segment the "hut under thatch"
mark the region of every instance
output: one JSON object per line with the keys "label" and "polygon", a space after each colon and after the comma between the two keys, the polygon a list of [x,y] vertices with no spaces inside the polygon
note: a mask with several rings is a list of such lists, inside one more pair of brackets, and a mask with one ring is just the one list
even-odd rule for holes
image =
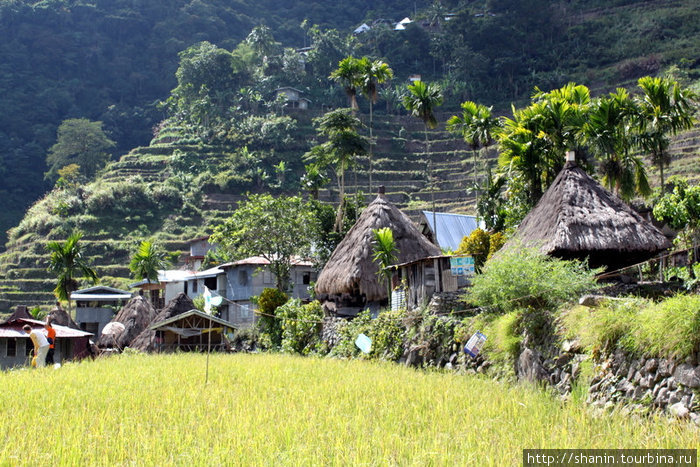
{"label": "hut under thatch", "polygon": [[387,227],[392,230],[398,253],[398,263],[404,263],[426,257],[440,255],[440,249],[421,234],[418,228],[406,215],[390,202],[381,191],[376,199],[365,208],[355,224],[335,249],[318,278],[315,288],[317,298],[324,303],[324,308],[331,313],[351,316],[366,308],[376,309],[388,300],[386,284],[378,278],[379,267],[373,260],[373,248],[374,238],[372,230]]}
{"label": "hut under thatch", "polygon": [[116,333],[110,333],[101,335],[97,342],[98,348],[111,348],[122,349],[131,345],[132,341],[148,327],[156,316],[156,311],[148,300],[142,296],[136,296],[127,302],[110,323],[121,323],[124,327],[123,331]]}
{"label": "hut under thatch", "polygon": [[620,199],[605,189],[576,164],[571,156],[567,154],[567,163],[538,203],[523,220],[513,238],[504,245],[504,249],[526,246],[536,247],[546,254],[566,259],[588,260],[590,267],[604,267],[611,270],[645,261],[672,245],[660,230],[647,221]]}
{"label": "hut under thatch", "polygon": [[130,347],[137,350],[148,352],[156,351],[158,348],[156,341],[156,331],[150,328],[150,326],[187,312],[193,309],[194,305],[191,299],[184,293],[180,293],[168,303],[130,344]]}

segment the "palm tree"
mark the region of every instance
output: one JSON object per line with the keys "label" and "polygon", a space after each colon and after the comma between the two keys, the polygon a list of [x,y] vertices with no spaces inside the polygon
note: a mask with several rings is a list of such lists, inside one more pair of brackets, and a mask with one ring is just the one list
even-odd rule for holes
{"label": "palm tree", "polygon": [[362,86],[361,79],[363,71],[361,64],[361,60],[350,56],[342,60],[338,64],[338,68],[330,74],[330,78],[339,83],[343,86],[348,97],[351,109],[355,112],[358,108],[356,96],[358,87]]}
{"label": "palm tree", "polygon": [[374,237],[373,250],[373,260],[379,267],[378,275],[387,281],[387,289],[389,302],[391,303],[391,283],[392,271],[388,269],[389,266],[396,263],[398,251],[394,238],[393,231],[388,227],[377,229],[371,229]]}
{"label": "palm tree", "polygon": [[648,195],[650,191],[645,169],[641,159],[631,152],[635,136],[635,127],[634,120],[638,112],[634,101],[626,90],[619,87],[616,92],[600,98],[595,101],[590,110],[587,121],[582,127],[584,138],[590,145],[600,161],[600,170],[603,183],[608,189],[613,190],[623,199],[628,200],[638,193],[644,196]]}
{"label": "palm tree", "polygon": [[46,247],[50,254],[48,270],[53,273],[57,273],[57,284],[53,292],[59,300],[64,300],[68,302],[68,310],[70,314],[71,308],[70,293],[78,289],[79,284],[76,278],[83,277],[87,279],[93,284],[97,282],[98,278],[96,273],[85,261],[83,257],[82,248],[79,242],[82,237],[82,232],[76,231],[68,237],[64,244],[55,240],[47,243]]}
{"label": "palm tree", "polygon": [[345,196],[345,171],[356,164],[357,157],[366,153],[365,147],[367,143],[366,138],[359,135],[357,131],[362,123],[347,109],[337,109],[315,119],[314,123],[317,127],[317,131],[320,136],[325,137],[327,141],[314,147],[303,156],[305,160],[324,166],[334,166],[338,183],[340,203],[337,212],[335,228],[337,232],[341,231],[344,214]]}
{"label": "palm tree", "polygon": [[668,134],[674,135],[680,131],[691,128],[694,122],[693,116],[694,112],[693,101],[699,98],[689,90],[684,89],[676,82],[669,79],[648,77],[639,78],[638,84],[644,94],[638,100],[638,117],[640,133],[640,146],[651,155],[652,162],[659,170],[662,194],[664,190],[664,168],[669,166],[671,161],[670,155],[667,150],[670,143]]}
{"label": "palm tree", "polygon": [[[430,154],[430,148],[428,136],[428,128],[433,129],[437,127],[438,123],[434,113],[434,109],[442,104],[443,100],[442,92],[439,85],[430,83],[426,84],[419,80],[408,86],[407,88],[409,92],[403,99],[403,105],[411,115],[420,118],[424,124],[424,128],[426,152],[428,159],[428,177],[432,180],[432,158]],[[435,241],[437,245],[437,226],[435,216],[435,210],[434,191],[436,187],[433,185],[431,192],[433,216],[433,222]]]}
{"label": "palm tree", "polygon": [[[135,279],[140,280],[145,279],[152,283],[159,284],[158,271],[167,268],[167,263],[163,252],[158,249],[156,245],[150,241],[142,241],[137,250],[132,256],[129,267]],[[151,302],[155,305],[159,294],[159,290],[150,290],[151,298]]]}
{"label": "palm tree", "polygon": [[461,104],[462,112],[462,116],[456,115],[451,117],[447,122],[447,127],[448,131],[462,136],[473,152],[474,160],[473,168],[474,172],[474,185],[476,189],[476,199],[479,199],[477,172],[477,153],[480,148],[485,148],[493,143],[493,131],[499,124],[499,120],[493,117],[491,113],[491,108],[471,101],[467,101]]}
{"label": "palm tree", "polygon": [[380,60],[370,60],[365,56],[360,61],[361,75],[360,87],[364,95],[368,98],[370,114],[369,125],[370,134],[369,157],[368,161],[369,165],[369,192],[372,193],[372,160],[374,139],[373,138],[373,105],[376,101],[378,97],[378,89],[379,85],[385,83],[393,78],[393,70],[384,62]]}

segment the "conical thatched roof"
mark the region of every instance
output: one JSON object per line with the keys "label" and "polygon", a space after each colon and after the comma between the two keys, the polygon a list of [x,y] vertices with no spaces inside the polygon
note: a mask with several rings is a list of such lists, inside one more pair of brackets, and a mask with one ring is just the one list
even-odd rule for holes
{"label": "conical thatched roof", "polygon": [[641,262],[670,247],[670,242],[660,231],[621,200],[605,189],[573,162],[567,162],[552,184],[539,202],[523,220],[514,237],[503,248],[513,248],[522,245],[539,247],[541,252],[566,259],[589,259],[589,264],[593,267],[605,266],[612,269]]}
{"label": "conical thatched roof", "polygon": [[80,328],[77,324],[64,309],[58,303],[55,308],[51,310],[47,316],[47,319],[51,319],[53,324],[58,325],[64,326],[79,330]]}
{"label": "conical thatched roof", "polygon": [[195,308],[191,299],[185,293],[180,293],[163,308],[154,319],[146,325],[142,332],[130,343],[130,347],[137,350],[150,352],[155,350],[155,331],[149,329],[150,325],[163,321],[191,310]]}
{"label": "conical thatched roof", "polygon": [[379,281],[377,274],[379,268],[373,261],[373,235],[372,230],[387,227],[392,230],[398,250],[398,263],[410,262],[425,257],[439,255],[440,249],[423,236],[413,222],[402,212],[386,199],[381,193],[363,212],[355,224],[335,249],[318,278],[315,289],[318,296],[341,296],[345,294],[353,296],[365,296],[366,301],[377,301],[387,298],[386,286]]}
{"label": "conical thatched roof", "polygon": [[28,311],[27,307],[23,305],[18,305],[15,310],[2,324],[23,319],[34,319],[32,315]]}
{"label": "conical thatched roof", "polygon": [[124,328],[123,332],[115,334],[102,334],[97,342],[98,347],[103,348],[116,348],[121,349],[130,345],[135,338],[146,329],[156,315],[156,311],[147,299],[141,296],[136,296],[127,302],[127,303],[118,313],[112,321],[123,324]]}

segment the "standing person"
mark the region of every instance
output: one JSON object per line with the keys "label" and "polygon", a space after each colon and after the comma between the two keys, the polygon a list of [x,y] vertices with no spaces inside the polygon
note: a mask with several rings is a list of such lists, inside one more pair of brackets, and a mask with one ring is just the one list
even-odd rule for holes
{"label": "standing person", "polygon": [[23,330],[28,334],[33,343],[34,347],[34,354],[36,358],[36,366],[41,367],[45,366],[46,356],[48,352],[49,348],[49,343],[44,334],[39,330],[32,330],[30,325],[27,324],[23,326]]}
{"label": "standing person", "polygon": [[54,357],[56,334],[56,330],[52,326],[52,318],[48,317],[45,327],[46,331],[46,337],[49,344],[49,349],[46,356],[46,365],[54,365]]}

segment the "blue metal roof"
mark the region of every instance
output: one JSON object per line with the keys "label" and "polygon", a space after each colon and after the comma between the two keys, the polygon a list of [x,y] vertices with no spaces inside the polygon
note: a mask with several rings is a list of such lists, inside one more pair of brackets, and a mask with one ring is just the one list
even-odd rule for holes
{"label": "blue metal roof", "polygon": [[[463,237],[470,235],[472,231],[479,227],[483,227],[483,223],[477,224],[476,216],[450,213],[441,213],[435,212],[435,222],[437,225],[437,242],[439,247],[444,250],[456,251]],[[421,224],[425,223],[434,235],[435,230],[433,222],[433,211],[422,211],[423,217]]]}

